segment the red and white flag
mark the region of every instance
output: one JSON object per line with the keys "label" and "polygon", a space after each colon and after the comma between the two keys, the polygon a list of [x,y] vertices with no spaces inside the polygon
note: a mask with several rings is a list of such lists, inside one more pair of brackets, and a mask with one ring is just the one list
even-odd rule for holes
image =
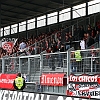
{"label": "red and white flag", "polygon": [[2,41],[2,48],[8,52],[9,53],[11,53],[14,46],[17,40],[16,38],[3,38]]}

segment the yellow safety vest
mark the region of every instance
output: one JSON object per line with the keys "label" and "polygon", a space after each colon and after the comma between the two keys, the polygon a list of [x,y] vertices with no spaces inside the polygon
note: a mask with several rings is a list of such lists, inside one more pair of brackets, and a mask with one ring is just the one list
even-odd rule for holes
{"label": "yellow safety vest", "polygon": [[23,78],[21,77],[19,77],[15,79],[15,85],[19,88],[17,89],[21,89],[21,88],[23,85]]}
{"label": "yellow safety vest", "polygon": [[82,59],[81,55],[80,50],[76,50],[78,51],[75,51],[75,55],[76,61],[81,61]]}

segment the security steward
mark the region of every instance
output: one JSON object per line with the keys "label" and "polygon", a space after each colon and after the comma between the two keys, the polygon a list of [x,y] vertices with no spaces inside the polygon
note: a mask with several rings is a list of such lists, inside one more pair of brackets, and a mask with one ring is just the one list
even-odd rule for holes
{"label": "security steward", "polygon": [[21,72],[20,74],[19,72],[15,80],[14,81],[13,85],[15,90],[23,90],[25,87],[25,79],[21,76]]}
{"label": "security steward", "polygon": [[75,52],[75,56],[76,62],[77,72],[82,71],[83,67],[82,69],[82,56],[80,50],[76,50]]}

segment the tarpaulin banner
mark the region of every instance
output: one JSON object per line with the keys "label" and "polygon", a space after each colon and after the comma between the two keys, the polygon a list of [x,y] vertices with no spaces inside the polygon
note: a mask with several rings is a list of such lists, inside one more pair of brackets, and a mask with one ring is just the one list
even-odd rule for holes
{"label": "tarpaulin banner", "polygon": [[69,97],[62,95],[58,95],[54,94],[53,96],[53,94],[49,94],[45,93],[46,94],[42,93],[41,94],[37,93],[32,93],[24,92],[12,91],[4,90],[0,90],[0,100],[97,100],[95,99],[90,99],[86,98],[74,97],[69,96]]}
{"label": "tarpaulin banner", "polygon": [[78,75],[71,74],[69,77],[69,82],[84,82],[82,83],[87,82],[98,82],[100,80],[98,80],[100,75],[99,74],[91,75],[86,74]]}
{"label": "tarpaulin banner", "polygon": [[0,74],[0,88],[13,90],[14,89],[13,84],[14,80],[17,76],[17,74]]}
{"label": "tarpaulin banner", "polygon": [[83,97],[94,98],[99,98],[100,100],[100,75],[99,74],[91,75],[85,74],[81,74],[83,75],[70,75],[69,77],[69,81],[68,90],[66,91],[66,95],[73,96]]}
{"label": "tarpaulin banner", "polygon": [[64,86],[64,77],[65,73],[43,73],[40,78],[40,81],[41,85],[52,86]]}

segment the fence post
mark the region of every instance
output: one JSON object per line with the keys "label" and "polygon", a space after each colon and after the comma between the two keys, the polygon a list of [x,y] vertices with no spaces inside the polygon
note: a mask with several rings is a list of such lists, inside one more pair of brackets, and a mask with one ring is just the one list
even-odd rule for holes
{"label": "fence post", "polygon": [[70,51],[68,49],[67,54],[67,74],[69,77],[70,73]]}
{"label": "fence post", "polygon": [[3,56],[2,61],[2,73],[6,72],[5,71],[5,60]]}
{"label": "fence post", "polygon": [[93,65],[92,59],[93,59],[91,56],[91,72],[94,72],[92,71],[93,67],[92,68]]}
{"label": "fence post", "polygon": [[71,65],[70,61],[71,57],[71,51],[74,50],[74,47],[70,48],[67,52],[67,72],[69,76],[71,73]]}
{"label": "fence post", "polygon": [[19,56],[19,72],[21,72],[21,64],[22,66],[21,58]]}
{"label": "fence post", "polygon": [[[71,57],[70,55],[72,50],[74,50],[73,46],[72,48],[70,48],[67,52],[67,90],[69,90],[69,76],[71,73],[71,65],[70,61]],[[68,95],[68,94],[67,93],[67,95]]]}
{"label": "fence post", "polygon": [[41,51],[40,56],[40,77],[42,73],[43,63],[43,53]]}
{"label": "fence post", "polygon": [[[30,58],[28,58],[28,74],[27,72],[28,76],[31,76],[30,75]],[[30,77],[29,77],[28,77],[28,81],[30,81]]]}
{"label": "fence post", "polygon": [[[43,70],[42,71],[43,67],[43,52],[41,52],[40,55],[40,77],[41,77]],[[40,92],[43,92],[41,84],[40,85]]]}

